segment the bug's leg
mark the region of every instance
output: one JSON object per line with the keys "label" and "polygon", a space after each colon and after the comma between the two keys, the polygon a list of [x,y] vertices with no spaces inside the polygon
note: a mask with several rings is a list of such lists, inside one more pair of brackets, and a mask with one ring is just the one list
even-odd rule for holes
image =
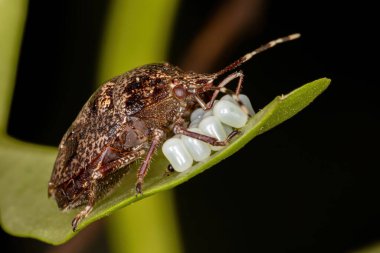
{"label": "bug's leg", "polygon": [[148,152],[146,156],[137,173],[136,193],[138,194],[142,194],[142,187],[144,179],[148,171],[151,160],[153,155],[161,141],[165,135],[163,131],[159,129],[154,129],[153,132],[153,138]]}
{"label": "bug's leg", "polygon": [[220,141],[216,139],[216,138],[201,134],[190,131],[183,127],[178,125],[176,125],[173,130],[175,134],[181,134],[195,139],[200,140],[209,144],[213,146],[226,146],[231,139],[237,134],[240,132],[236,130],[232,131],[227,137],[226,140]]}
{"label": "bug's leg", "polygon": [[103,160],[103,163],[99,166],[97,168],[93,173],[92,178],[97,180],[109,174],[135,161],[145,154],[145,150],[137,150],[139,151],[129,152],[119,152],[121,153],[117,155],[121,156],[115,160],[105,163]]}
{"label": "bug's leg", "polygon": [[[203,110],[206,110],[211,109],[208,106],[198,94],[194,94],[194,97],[197,102]],[[236,97],[235,96],[234,92],[224,87],[223,86],[220,90],[218,87],[212,87],[208,89],[211,90],[218,90],[223,93],[231,95],[232,97]],[[215,101],[216,100],[212,101],[215,102]]]}
{"label": "bug's leg", "polygon": [[210,108],[208,108],[206,103],[201,99],[203,98],[201,98],[196,94],[195,93],[194,97],[199,105],[200,105],[203,110],[207,110]]}
{"label": "bug's leg", "polygon": [[233,80],[237,78],[239,78],[237,87],[235,91],[235,94],[234,99],[238,101],[239,101],[238,94],[239,96],[242,86],[244,74],[243,75],[242,71],[237,71],[239,72],[235,72],[229,75],[219,83],[216,90],[214,91],[210,101],[209,101],[207,105],[207,109],[213,108],[212,107],[214,102],[219,92],[224,92],[224,90],[223,88]]}
{"label": "bug's leg", "polygon": [[96,182],[101,178],[131,163],[141,157],[145,152],[144,150],[140,150],[133,152],[123,152],[118,150],[111,147],[106,147],[103,151],[97,160],[96,166],[91,176],[91,180],[89,184],[88,197],[88,203],[84,209],[76,215],[72,222],[73,231],[75,231],[79,222],[85,218],[92,210],[96,200]]}
{"label": "bug's leg", "polygon": [[110,162],[111,161],[116,160],[121,157],[123,152],[122,151],[109,146],[106,146],[101,152],[99,156],[95,159],[93,163],[95,168],[94,167],[95,172],[97,170],[103,165]]}
{"label": "bug's leg", "polygon": [[[206,107],[206,110],[211,109],[219,92],[230,94],[232,97],[238,104],[243,112],[245,112],[248,116],[252,116],[249,111],[247,107],[242,103],[239,97],[242,87],[242,86],[244,75],[241,71],[239,71],[231,74],[221,81],[217,87],[213,87],[215,90],[210,101],[208,103]],[[237,88],[236,86],[235,92],[234,92],[224,87],[228,84],[233,80],[237,78],[239,78]]]}
{"label": "bug's leg", "polygon": [[95,203],[96,198],[95,193],[95,186],[94,181],[91,181],[90,186],[90,188],[88,194],[88,203],[84,209],[78,213],[72,221],[72,228],[74,232],[75,232],[80,221],[84,219],[92,210]]}

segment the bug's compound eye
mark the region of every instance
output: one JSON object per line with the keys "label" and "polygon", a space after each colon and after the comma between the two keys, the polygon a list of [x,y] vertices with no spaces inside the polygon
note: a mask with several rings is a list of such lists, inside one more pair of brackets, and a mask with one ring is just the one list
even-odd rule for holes
{"label": "bug's compound eye", "polygon": [[187,93],[186,89],[181,85],[177,85],[173,88],[173,92],[175,96],[179,99],[184,99],[186,97]]}

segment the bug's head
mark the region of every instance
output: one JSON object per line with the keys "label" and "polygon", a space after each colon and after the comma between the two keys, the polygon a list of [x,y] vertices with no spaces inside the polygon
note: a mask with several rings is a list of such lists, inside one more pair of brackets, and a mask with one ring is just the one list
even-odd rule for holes
{"label": "bug's head", "polygon": [[214,74],[200,74],[193,72],[187,72],[182,75],[178,78],[173,79],[170,84],[172,93],[172,96],[181,101],[192,102],[197,102],[199,103],[204,96],[207,91],[211,90],[214,81],[217,76]]}

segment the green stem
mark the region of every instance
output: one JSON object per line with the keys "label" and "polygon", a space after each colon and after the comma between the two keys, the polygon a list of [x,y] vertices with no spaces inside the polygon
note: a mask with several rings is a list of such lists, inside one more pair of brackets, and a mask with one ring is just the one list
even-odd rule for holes
{"label": "green stem", "polygon": [[0,3],[0,74],[0,138],[5,136],[6,132],[12,97],[13,93],[19,55],[26,16],[28,2],[25,0],[1,0]]}
{"label": "green stem", "polygon": [[175,204],[172,191],[166,191],[145,199],[129,206],[119,211],[111,216],[108,221],[109,237],[109,244],[113,253],[131,252],[142,253],[140,252],[171,253],[179,253],[183,251],[178,227]]}

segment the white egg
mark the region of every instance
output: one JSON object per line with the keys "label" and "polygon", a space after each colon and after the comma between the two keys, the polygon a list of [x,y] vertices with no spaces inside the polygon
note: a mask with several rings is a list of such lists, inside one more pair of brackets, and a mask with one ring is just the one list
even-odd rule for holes
{"label": "white egg", "polygon": [[222,96],[220,100],[223,101],[221,100],[226,100],[237,104],[237,101],[233,99],[233,97],[231,95],[227,94],[223,96],[223,98]]}
{"label": "white egg", "polygon": [[[215,100],[212,108],[205,112],[201,107],[193,111],[190,117],[191,122],[188,127],[188,130],[193,132],[202,134],[213,137],[220,141],[224,141],[233,130],[233,128],[240,128],[244,126],[248,120],[248,116],[241,108],[236,100],[235,101],[231,95],[225,95],[219,100]],[[191,167],[194,161],[202,161],[206,159],[211,155],[211,151],[218,151],[224,148],[224,146],[212,146],[209,144],[200,140],[186,136],[178,134],[165,141],[162,147],[163,153],[177,172],[182,172]],[[246,106],[250,114],[254,116],[254,111],[248,97],[241,93],[239,96],[240,101]]]}
{"label": "white egg", "polygon": [[243,94],[239,94],[239,98],[241,102],[242,102],[244,106],[246,106],[251,116],[252,116],[256,113],[255,112],[253,108],[249,98],[247,98],[249,97]]}
{"label": "white egg", "polygon": [[202,119],[213,115],[213,111],[212,108],[206,111],[205,112],[202,118]]}
{"label": "white egg", "polygon": [[[222,124],[219,119],[215,116],[209,116],[207,117],[202,119],[198,127],[204,134],[215,138],[220,141],[224,141],[227,137],[226,131],[225,130]],[[211,149],[216,151],[219,150],[223,149],[223,146],[211,146]]]}
{"label": "white egg", "polygon": [[[253,116],[255,113],[249,98],[244,94],[239,94],[239,98],[242,103],[246,108],[247,106],[248,111],[251,116]],[[232,96],[227,94],[228,95],[223,96],[220,100],[226,100],[235,103],[237,106],[238,104],[238,103]]]}
{"label": "white egg", "polygon": [[192,156],[191,155],[186,148],[183,142],[180,138],[171,138],[167,140],[163,143],[162,149],[163,153],[173,167],[177,172],[182,172],[186,170],[192,166],[193,160]]}
{"label": "white egg", "polygon": [[198,118],[194,120],[190,122],[190,123],[188,127],[189,128],[197,128],[199,124],[199,122],[202,120]]}
{"label": "white egg", "polygon": [[228,136],[233,130],[233,128],[227,125],[222,123],[222,124],[227,135]]}
{"label": "white egg", "polygon": [[[213,108],[210,109],[206,111],[204,112],[206,113],[204,113],[202,118],[205,118],[213,115]],[[219,101],[220,100],[215,100],[213,104],[213,107],[215,107],[215,106]]]}
{"label": "white egg", "polygon": [[222,100],[213,108],[213,112],[216,117],[222,122],[227,125],[231,126],[235,128],[239,128],[243,127],[246,123],[248,119],[248,115],[242,111],[240,107],[234,103],[227,100]]}
{"label": "white egg", "polygon": [[190,120],[193,121],[197,119],[200,119],[198,120],[202,119],[203,116],[205,112],[202,108],[198,108],[196,109],[191,113]]}

